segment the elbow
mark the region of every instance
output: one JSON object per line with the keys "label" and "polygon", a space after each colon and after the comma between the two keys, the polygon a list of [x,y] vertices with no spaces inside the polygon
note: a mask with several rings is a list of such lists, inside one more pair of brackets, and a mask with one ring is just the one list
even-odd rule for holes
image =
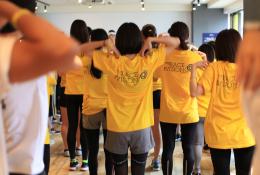
{"label": "elbow", "polygon": [[194,98],[198,96],[197,95],[195,92],[191,92],[190,95],[193,99]]}
{"label": "elbow", "polygon": [[56,52],[55,54],[54,52],[54,57],[64,59],[70,59],[72,61],[75,55],[77,55],[79,52],[79,46],[76,42],[72,41],[70,42],[69,42],[65,44],[63,44],[62,48],[58,48]]}

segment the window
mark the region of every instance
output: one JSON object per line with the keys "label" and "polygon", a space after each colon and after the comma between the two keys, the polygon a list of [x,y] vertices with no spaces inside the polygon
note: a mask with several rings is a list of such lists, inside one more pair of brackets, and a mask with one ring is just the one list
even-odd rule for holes
{"label": "window", "polygon": [[240,32],[241,35],[243,35],[244,21],[244,11],[242,10],[239,11],[234,13],[233,12],[230,16],[230,28],[232,28]]}

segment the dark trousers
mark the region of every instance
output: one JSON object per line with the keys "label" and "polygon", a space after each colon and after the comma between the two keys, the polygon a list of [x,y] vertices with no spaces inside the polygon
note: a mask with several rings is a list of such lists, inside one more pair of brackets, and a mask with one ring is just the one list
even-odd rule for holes
{"label": "dark trousers", "polygon": [[[163,175],[172,175],[173,161],[173,153],[175,148],[175,144],[176,132],[177,124],[160,122],[162,134],[163,145],[162,162],[161,160],[162,165]],[[195,132],[197,123],[192,123],[190,124],[181,124],[182,142],[182,147],[184,155],[183,162],[183,175],[190,175],[192,172],[194,164],[194,146]]]}
{"label": "dark trousers", "polygon": [[[134,175],[144,175],[145,173],[145,167],[148,154],[149,153],[145,153],[143,154],[131,154],[131,174]],[[128,175],[128,154],[122,154],[124,155],[118,154],[110,153],[115,171],[115,175]]]}
{"label": "dark trousers", "polygon": [[[99,141],[100,129],[84,129],[86,132],[88,144],[89,152],[89,169],[90,175],[97,175],[98,173],[98,159],[99,145]],[[106,175],[112,175],[113,173],[113,166],[111,157],[109,156],[109,152],[105,149],[104,148],[105,158],[105,163]],[[103,129],[104,143],[106,142],[107,130]]]}
{"label": "dark trousers", "polygon": [[[68,132],[67,139],[70,156],[71,159],[75,159],[76,138],[76,135],[78,126],[78,122],[80,122],[80,137],[80,141],[82,149],[82,158],[83,160],[87,160],[88,158],[88,154],[87,137],[82,125],[82,108],[83,96],[81,95],[67,95],[67,103],[68,123]],[[79,120],[79,112],[80,114],[80,121]]]}
{"label": "dark trousers", "polygon": [[[210,148],[211,157],[215,173],[214,175],[230,175],[230,163],[231,153],[231,149],[216,149]],[[247,147],[249,148],[234,149],[235,164],[236,170],[236,175],[249,175],[251,166],[251,164],[255,148],[256,147]]]}

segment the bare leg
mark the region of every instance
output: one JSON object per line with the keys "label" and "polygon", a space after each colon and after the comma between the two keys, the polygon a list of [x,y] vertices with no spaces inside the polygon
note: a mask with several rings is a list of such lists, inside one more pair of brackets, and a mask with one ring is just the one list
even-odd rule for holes
{"label": "bare leg", "polygon": [[67,109],[64,107],[60,107],[61,113],[62,123],[61,130],[62,140],[63,138],[64,149],[68,149],[67,138],[68,126],[68,122]]}

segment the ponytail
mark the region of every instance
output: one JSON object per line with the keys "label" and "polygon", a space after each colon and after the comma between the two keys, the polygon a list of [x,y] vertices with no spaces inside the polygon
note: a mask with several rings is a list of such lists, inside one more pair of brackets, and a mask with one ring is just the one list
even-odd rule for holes
{"label": "ponytail", "polygon": [[100,79],[101,78],[103,73],[102,72],[102,71],[95,67],[94,64],[93,60],[92,59],[91,65],[90,72],[93,77],[97,79]]}

